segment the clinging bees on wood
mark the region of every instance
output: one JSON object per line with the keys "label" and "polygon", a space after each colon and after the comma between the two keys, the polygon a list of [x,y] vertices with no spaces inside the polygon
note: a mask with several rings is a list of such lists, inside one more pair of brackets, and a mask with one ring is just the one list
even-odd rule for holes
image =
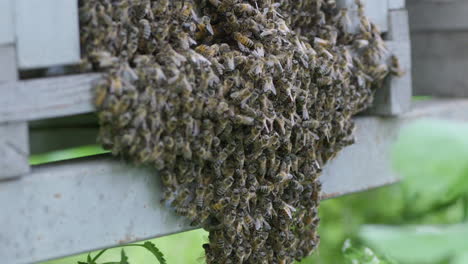
{"label": "clinging bees on wood", "polygon": [[81,41],[84,71],[103,71],[105,77],[95,85],[95,102],[100,122],[99,142],[114,154],[156,168],[164,188],[161,201],[181,215],[210,232],[209,243],[203,245],[207,263],[290,263],[308,256],[318,245],[318,210],[321,186],[319,179],[323,166],[343,148],[353,143],[354,122],[350,118],[371,104],[374,90],[379,88],[387,75],[400,72],[395,58],[387,62],[387,52],[379,31],[364,15],[359,1],[360,28],[356,33],[348,33],[349,20],[346,10],[337,8],[335,1],[315,0],[250,0],[90,0],[80,2]]}

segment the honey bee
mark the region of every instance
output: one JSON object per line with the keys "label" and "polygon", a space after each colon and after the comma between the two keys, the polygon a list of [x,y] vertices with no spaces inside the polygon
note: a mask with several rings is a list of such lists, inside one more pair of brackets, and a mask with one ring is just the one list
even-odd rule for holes
{"label": "honey bee", "polygon": [[179,16],[180,19],[185,22],[186,21],[192,18],[192,17],[194,13],[193,6],[191,3],[184,4],[186,3],[181,3],[181,6],[183,6],[183,9],[180,11]]}
{"label": "honey bee", "polygon": [[198,30],[205,35],[207,33],[210,35],[214,35],[213,27],[211,25],[211,20],[209,16],[203,16],[201,19],[201,20],[197,25]]}
{"label": "honey bee", "polygon": [[218,212],[222,210],[231,203],[231,198],[229,197],[224,197],[217,201],[214,205],[213,203],[211,207],[214,211],[218,211]]}
{"label": "honey bee", "polygon": [[143,39],[148,40],[150,37],[152,32],[151,27],[151,26],[148,20],[144,19],[140,19],[139,21],[140,29],[141,34]]}
{"label": "honey bee", "polygon": [[223,196],[232,185],[234,182],[234,178],[231,176],[226,178],[217,186],[217,190],[216,191],[217,195],[222,196]]}
{"label": "honey bee", "polygon": [[404,75],[405,73],[402,69],[400,65],[399,58],[394,55],[392,55],[391,58],[391,65],[390,67],[391,73],[398,77],[400,77]]}
{"label": "honey bee", "polygon": [[247,3],[239,3],[234,6],[234,8],[235,12],[241,15],[245,15],[243,14],[250,16],[254,16],[258,10],[251,5]]}
{"label": "honey bee", "polygon": [[254,41],[253,41],[244,35],[238,32],[234,32],[236,33],[233,33],[233,37],[238,43],[240,47],[239,47],[241,50],[244,49],[243,47],[253,48],[255,44]]}
{"label": "honey bee", "polygon": [[157,1],[153,1],[152,4],[151,8],[154,15],[160,15],[164,14],[167,10],[169,5],[169,1],[171,0],[159,0]]}

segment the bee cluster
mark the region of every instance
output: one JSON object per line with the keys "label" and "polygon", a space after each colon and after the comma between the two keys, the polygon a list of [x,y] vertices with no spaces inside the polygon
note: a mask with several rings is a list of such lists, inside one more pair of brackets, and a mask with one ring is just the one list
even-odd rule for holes
{"label": "bee cluster", "polygon": [[291,263],[306,256],[317,247],[319,240],[317,232],[319,202],[321,185],[318,178],[325,163],[344,147],[354,142],[352,116],[370,105],[374,89],[382,84],[384,78],[399,67],[384,60],[386,49],[378,30],[363,14],[362,4],[358,0],[360,27],[357,33],[348,33],[349,21],[346,10],[337,8],[335,1],[313,0],[89,0],[80,2],[81,43],[83,50],[83,66],[85,70],[105,71],[104,77],[96,86],[95,102],[100,120],[100,142],[115,155],[123,156],[139,164],[148,164],[158,169],[164,188],[163,201],[177,212],[191,220],[193,225],[202,226],[210,232],[209,243],[204,245],[207,263]]}

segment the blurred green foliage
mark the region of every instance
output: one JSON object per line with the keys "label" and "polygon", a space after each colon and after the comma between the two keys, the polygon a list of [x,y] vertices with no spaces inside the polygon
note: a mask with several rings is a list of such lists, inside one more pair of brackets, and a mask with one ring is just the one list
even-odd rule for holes
{"label": "blurred green foliage", "polygon": [[[422,263],[427,264],[468,264],[468,243],[464,242],[468,236],[467,210],[468,176],[468,125],[455,122],[435,120],[422,120],[403,128],[392,153],[395,169],[404,179],[402,183],[374,190],[323,201],[320,208],[321,222],[319,229],[321,240],[320,248],[311,256],[301,262],[305,264],[351,263],[356,264],[385,264],[389,263],[412,264]],[[202,245],[207,241],[207,233],[201,229],[151,240],[164,254],[168,263],[204,264]],[[126,252],[131,263],[152,263],[150,254],[129,248]],[[116,261],[120,259],[121,253],[120,249],[110,249],[102,259],[108,261]],[[82,256],[46,262],[48,264],[75,264]],[[354,241],[352,246],[347,241]]]}

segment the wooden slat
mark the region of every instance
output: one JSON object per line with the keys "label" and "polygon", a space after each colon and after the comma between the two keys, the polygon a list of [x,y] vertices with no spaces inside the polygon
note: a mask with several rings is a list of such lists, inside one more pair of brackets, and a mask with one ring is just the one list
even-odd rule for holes
{"label": "wooden slat", "polygon": [[395,9],[404,9],[406,6],[406,1],[404,0],[388,0],[388,7],[390,10]]}
{"label": "wooden slat", "polygon": [[0,91],[6,90],[1,88],[2,83],[7,81],[12,82],[16,81],[18,76],[16,64],[16,52],[14,44],[9,44],[1,45],[0,43]]}
{"label": "wooden slat", "polygon": [[453,31],[468,30],[468,2],[464,0],[441,0],[437,1],[431,0],[415,0],[407,2],[407,7],[410,13],[410,26],[412,32],[431,31]]}
{"label": "wooden slat", "polygon": [[[0,180],[8,178],[17,177],[29,173],[30,169],[28,159],[29,147],[27,122],[14,121],[9,123],[0,123]],[[8,81],[15,82],[18,76],[17,72],[15,50],[14,44],[10,44],[6,45],[0,45],[0,95],[1,95],[11,92],[11,87],[2,87],[1,83]]]}
{"label": "wooden slat", "polygon": [[79,32],[78,19],[78,5],[77,0],[15,0],[16,18],[16,29],[18,53],[18,64],[21,69],[27,69],[54,66],[54,65],[73,64],[78,63],[80,59]]}
{"label": "wooden slat", "polygon": [[23,175],[29,173],[30,169],[28,159],[29,153],[28,132],[27,123],[23,122],[19,122],[15,123],[0,124],[0,180],[8,178],[18,177]]}
{"label": "wooden slat", "polygon": [[0,123],[12,121],[33,120],[57,117],[93,112],[94,110],[92,103],[92,82],[99,78],[100,74],[84,74],[82,75],[76,75],[33,80],[0,84],[0,91],[8,91],[0,96]]}
{"label": "wooden slat", "polygon": [[414,67],[412,69],[415,95],[443,96],[458,97],[468,97],[468,31],[466,32],[424,32],[412,33],[412,43],[413,63]]}
{"label": "wooden slat", "polygon": [[[35,167],[30,175],[14,181],[0,183],[0,207],[8,214],[0,214],[0,254],[6,263],[28,263],[86,251],[147,238],[156,237],[191,229],[184,220],[176,216],[169,210],[159,204],[161,189],[156,172],[148,168],[136,168],[107,157],[99,157],[63,162]],[[468,121],[468,100],[426,102],[399,118],[362,117],[357,119],[357,143],[341,152],[336,159],[326,166],[322,178],[324,191],[323,198],[330,198],[396,182],[398,178],[391,169],[390,160],[390,148],[396,137],[401,126],[416,119],[429,117],[448,118]],[[15,197],[15,201],[11,202],[11,197]]]}

